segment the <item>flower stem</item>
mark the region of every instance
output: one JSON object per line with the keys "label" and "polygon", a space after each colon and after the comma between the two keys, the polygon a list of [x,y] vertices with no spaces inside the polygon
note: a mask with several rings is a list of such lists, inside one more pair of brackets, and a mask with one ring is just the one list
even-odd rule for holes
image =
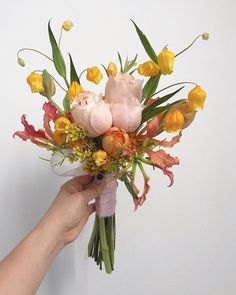
{"label": "flower stem", "polygon": [[181,82],[175,83],[164,88],[160,90],[153,94],[153,96],[157,95],[159,93],[172,87],[184,84],[191,84],[197,86],[197,84],[193,82],[189,81],[185,81]]}
{"label": "flower stem", "polygon": [[176,53],[175,58],[187,50],[196,42],[198,38],[202,37],[202,34],[199,35],[193,40],[191,44],[177,54]]}
{"label": "flower stem", "polygon": [[47,98],[52,105],[57,109],[60,115],[64,115],[64,111],[58,106],[52,98],[48,96]]}
{"label": "flower stem", "polygon": [[109,254],[109,250],[107,242],[105,226],[105,219],[104,217],[100,217],[99,220],[99,226],[100,236],[101,248],[102,256],[105,267],[106,272],[109,274],[112,272],[112,269]]}
{"label": "flower stem", "polygon": [[61,28],[59,40],[58,44],[60,49],[61,46],[61,42],[62,36],[63,28]]}
{"label": "flower stem", "polygon": [[20,49],[17,53],[17,57],[19,58],[19,53],[23,51],[32,51],[40,54],[52,62],[53,62],[53,58],[52,60],[50,57],[43,53],[35,49],[29,48],[24,48]]}

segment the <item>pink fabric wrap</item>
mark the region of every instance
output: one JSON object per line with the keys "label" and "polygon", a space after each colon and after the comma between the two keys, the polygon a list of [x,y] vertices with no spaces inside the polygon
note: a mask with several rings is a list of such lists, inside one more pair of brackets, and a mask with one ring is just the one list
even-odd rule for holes
{"label": "pink fabric wrap", "polygon": [[100,217],[108,217],[114,215],[115,211],[116,203],[116,193],[118,185],[116,181],[108,184],[105,187],[102,194],[97,198],[96,199],[96,214]]}

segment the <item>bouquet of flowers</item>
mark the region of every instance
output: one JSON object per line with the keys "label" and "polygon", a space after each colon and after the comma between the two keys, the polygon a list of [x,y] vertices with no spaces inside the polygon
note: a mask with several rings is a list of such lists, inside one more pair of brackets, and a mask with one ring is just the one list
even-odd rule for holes
{"label": "bouquet of flowers", "polygon": [[[59,40],[54,37],[49,20],[48,30],[52,53],[51,57],[35,49],[25,48],[18,51],[17,58],[18,64],[25,67],[25,63],[21,56],[22,51],[30,50],[39,53],[53,63],[61,81],[57,79],[45,69],[34,71],[26,78],[32,92],[44,96],[46,101],[43,105],[43,128],[37,130],[27,123],[26,114],[20,118],[25,130],[15,132],[14,136],[18,136],[25,141],[29,140],[40,147],[47,149],[52,155],[49,161],[53,170],[56,174],[66,176],[93,175],[98,178],[106,177],[106,185],[104,191],[96,200],[96,215],[93,229],[88,246],[88,255],[94,259],[101,269],[103,264],[107,273],[111,273],[114,269],[115,229],[115,215],[117,180],[122,181],[131,195],[136,209],[144,203],[149,189],[149,178],[145,170],[145,165],[150,165],[155,169],[159,169],[170,178],[170,187],[173,183],[174,179],[171,167],[179,164],[179,159],[167,153],[166,149],[171,148],[179,142],[183,130],[191,124],[198,110],[203,108],[206,96],[205,91],[198,85],[192,82],[178,82],[162,89],[158,89],[160,78],[173,73],[174,60],[193,45],[199,37],[206,41],[209,36],[207,32],[196,37],[192,43],[183,50],[176,54],[165,47],[157,54],[145,35],[133,21],[135,29],[149,59],[139,64],[137,55],[132,59],[126,58],[125,63],[118,51],[118,65],[112,61],[106,66],[102,65],[100,70],[97,66],[88,67],[78,74],[72,58],[69,53],[69,76],[61,48],[61,42],[63,31],[69,31],[74,25],[69,19],[62,24]],[[98,95],[84,88],[83,81],[85,73],[88,81],[98,85],[105,75],[106,83],[104,92]],[[189,83],[193,88],[189,91],[186,99],[170,100],[175,96]],[[135,183],[135,179],[137,168],[141,171],[143,178],[143,188],[141,193]],[[56,88],[60,88],[64,93],[61,103],[56,102]],[[164,132],[176,134],[169,140],[161,136]],[[177,86],[181,87],[162,96],[164,91]]]}

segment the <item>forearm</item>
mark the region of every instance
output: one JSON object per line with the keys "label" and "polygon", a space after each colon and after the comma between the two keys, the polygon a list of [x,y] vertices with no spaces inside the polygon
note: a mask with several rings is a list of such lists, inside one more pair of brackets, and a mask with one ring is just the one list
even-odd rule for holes
{"label": "forearm", "polygon": [[35,293],[51,263],[56,256],[64,246],[63,240],[60,240],[60,235],[54,227],[49,224],[42,221],[27,235],[25,239],[21,241],[19,245],[2,261],[0,263],[0,294],[15,295],[31,295]]}

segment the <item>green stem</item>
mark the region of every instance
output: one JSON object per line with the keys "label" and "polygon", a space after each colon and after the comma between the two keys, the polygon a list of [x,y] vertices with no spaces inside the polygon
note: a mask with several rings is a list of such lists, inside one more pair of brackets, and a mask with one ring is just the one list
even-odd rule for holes
{"label": "green stem", "polygon": [[111,266],[112,270],[114,270],[114,240],[113,223],[113,217],[115,216],[110,216],[112,217],[108,217],[107,234],[108,243],[109,251]]}
{"label": "green stem", "polygon": [[63,76],[63,78],[67,87],[69,88],[70,85],[66,77],[67,76]]}
{"label": "green stem", "polygon": [[176,53],[175,58],[187,50],[196,42],[198,38],[202,37],[202,34],[201,34],[195,38],[191,44],[177,54]]}
{"label": "green stem", "polygon": [[[63,91],[67,92],[67,90],[54,78],[56,77],[54,77],[49,73],[48,73],[51,77],[56,83]],[[36,70],[33,72],[38,72],[42,73],[44,71],[40,70]]]}
{"label": "green stem", "polygon": [[62,36],[63,28],[61,28],[59,40],[58,45],[59,43],[59,49],[61,45],[61,40]]}
{"label": "green stem", "polygon": [[83,74],[83,73],[87,71],[87,69],[83,70],[79,76],[79,81],[80,79]]}
{"label": "green stem", "polygon": [[[153,162],[150,160],[143,158],[139,158],[137,159],[143,163],[150,165],[153,165]],[[141,164],[141,163],[140,162],[140,164]],[[139,167],[140,167],[140,166],[139,165]]]}
{"label": "green stem", "polygon": [[88,256],[91,257],[92,255],[94,244],[96,236],[97,230],[97,222],[96,217],[95,219],[92,232],[89,242],[88,247]]}
{"label": "green stem", "polygon": [[49,60],[53,62],[53,61],[50,57],[43,53],[35,49],[29,48],[24,48],[20,49],[17,53],[17,57],[19,58],[19,53],[23,51],[32,51],[40,54]]}
{"label": "green stem", "polygon": [[179,82],[166,87],[160,90],[153,94],[153,96],[154,96],[159,93],[172,87],[184,84],[191,84],[197,86],[197,84],[193,82],[187,81],[183,81],[185,82]]}
{"label": "green stem", "polygon": [[148,178],[148,177],[144,168],[143,167],[143,166],[141,162],[138,162],[138,165],[142,174],[144,178],[144,179]]}
{"label": "green stem", "polygon": [[63,116],[64,115],[64,111],[59,107],[51,97],[47,97],[47,98],[52,105],[58,110],[59,114]]}
{"label": "green stem", "polygon": [[103,260],[105,267],[106,272],[109,274],[112,272],[111,264],[109,254],[109,250],[106,237],[105,224],[105,219],[104,217],[100,217],[99,220],[100,239],[101,245],[101,249]]}

